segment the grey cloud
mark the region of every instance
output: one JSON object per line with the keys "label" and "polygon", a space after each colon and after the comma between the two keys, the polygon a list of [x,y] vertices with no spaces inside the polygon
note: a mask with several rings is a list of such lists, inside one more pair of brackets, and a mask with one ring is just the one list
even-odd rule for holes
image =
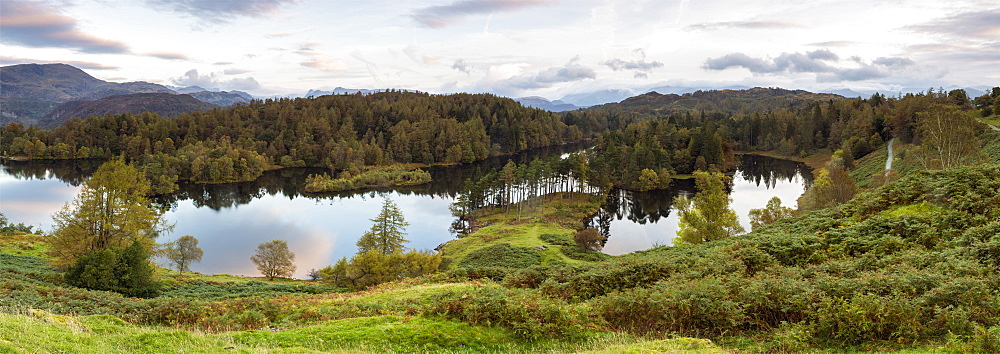
{"label": "grey cloud", "polygon": [[902,68],[915,65],[914,61],[908,58],[898,57],[883,57],[877,58],[868,63],[857,57],[852,57],[846,60],[855,64],[847,67],[838,66],[842,60],[834,53],[828,50],[818,50],[804,53],[783,53],[777,57],[770,59],[754,58],[741,53],[733,53],[717,58],[708,58],[702,68],[708,70],[724,70],[730,68],[745,68],[755,74],[806,73],[812,73],[817,74],[817,80],[821,82],[856,81],[885,77]]}
{"label": "grey cloud", "polygon": [[632,61],[627,61],[619,59],[612,59],[598,63],[607,66],[615,71],[628,70],[635,70],[645,72],[652,71],[650,70],[664,66],[662,62],[655,61],[647,62],[643,59]]}
{"label": "grey cloud", "polygon": [[222,79],[216,74],[201,75],[196,69],[191,69],[182,76],[170,79],[175,85],[184,87],[189,86],[199,86],[205,88],[217,88],[225,90],[255,90],[261,87],[259,83],[252,77],[242,78],[235,78],[227,80]]}
{"label": "grey cloud", "polygon": [[78,28],[76,19],[62,14],[55,8],[47,4],[33,1],[9,0],[2,0],[0,4],[0,41],[11,44],[39,48],[51,47],[62,48],[71,48],[86,53],[126,53],[130,51],[128,46],[122,42],[100,38],[83,32]]}
{"label": "grey cloud", "polygon": [[242,69],[230,68],[229,69],[225,69],[223,72],[224,75],[237,75],[252,72],[251,70]]}
{"label": "grey cloud", "polygon": [[520,89],[534,89],[551,87],[555,84],[596,78],[596,74],[594,70],[579,64],[578,58],[574,58],[565,65],[560,67],[551,67],[538,72],[537,74],[516,76],[501,82],[502,85]]}
{"label": "grey cloud", "polygon": [[643,79],[648,78],[648,74],[644,72],[637,72],[634,74],[634,78],[639,79]]}
{"label": "grey cloud", "polygon": [[237,17],[259,17],[278,12],[281,6],[296,3],[298,0],[146,0],[151,4],[169,8],[174,11],[191,15],[210,22],[223,23]]}
{"label": "grey cloud", "polygon": [[857,42],[851,41],[826,41],[824,42],[818,42],[806,44],[809,46],[818,47],[847,47],[852,45],[857,44]]}
{"label": "grey cloud", "polygon": [[919,32],[949,35],[965,38],[994,39],[1000,37],[1000,8],[995,8],[962,13],[942,18],[918,25],[908,26],[907,28]]}
{"label": "grey cloud", "polygon": [[146,55],[153,57],[161,59],[170,60],[191,60],[187,55],[181,53],[161,52],[151,52]]}
{"label": "grey cloud", "polygon": [[347,69],[346,65],[338,58],[317,51],[313,48],[319,43],[309,42],[301,44],[299,49],[295,53],[305,56],[306,60],[300,62],[300,65],[325,71],[343,71]]}
{"label": "grey cloud", "polygon": [[696,24],[685,27],[685,30],[692,31],[711,31],[725,29],[776,29],[799,28],[804,26],[794,23],[782,21],[726,21],[724,22],[712,22]]}
{"label": "grey cloud", "polygon": [[436,28],[442,28],[456,23],[460,21],[467,15],[486,14],[498,12],[514,11],[526,7],[548,3],[548,0],[460,0],[452,3],[448,5],[432,6],[420,9],[414,12],[411,16],[414,20],[425,27]]}
{"label": "grey cloud", "polygon": [[234,63],[230,62],[216,62],[211,65],[231,65]]}
{"label": "grey cloud", "polygon": [[116,70],[120,67],[91,62],[56,60],[46,60],[32,59],[4,56],[0,56],[0,64],[10,65],[11,64],[25,64],[29,63],[44,64],[59,63],[71,65],[82,69],[101,70]]}
{"label": "grey cloud", "polygon": [[471,74],[472,66],[468,64],[465,60],[460,58],[460,59],[455,60],[452,66],[453,69],[463,72],[467,74]]}

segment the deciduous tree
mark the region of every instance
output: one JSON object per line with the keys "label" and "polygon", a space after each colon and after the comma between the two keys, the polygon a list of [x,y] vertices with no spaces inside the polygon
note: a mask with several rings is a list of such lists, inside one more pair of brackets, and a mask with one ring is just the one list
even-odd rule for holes
{"label": "deciduous tree", "polygon": [[56,266],[65,267],[75,263],[81,256],[90,252],[105,250],[113,247],[124,248],[134,241],[138,241],[147,249],[152,249],[159,234],[172,228],[162,217],[163,212],[152,206],[146,196],[149,190],[149,183],[141,173],[121,159],[113,159],[103,164],[84,185],[79,195],[54,215],[54,228],[50,255],[55,258],[54,262]]}
{"label": "deciduous tree", "polygon": [[166,252],[166,257],[172,261],[179,273],[186,271],[190,271],[189,267],[191,263],[201,261],[203,254],[203,250],[198,247],[198,239],[190,235],[186,235],[167,245]]}
{"label": "deciduous tree", "polygon": [[781,205],[781,201],[779,197],[775,196],[769,200],[765,208],[757,209],[751,209],[749,213],[750,221],[753,230],[761,226],[767,225],[792,216],[794,211],[792,208],[785,207]]}
{"label": "deciduous tree", "polygon": [[697,171],[694,175],[696,179],[696,185],[699,191],[693,198],[681,197],[676,198],[674,202],[679,213],[679,229],[676,234],[683,243],[698,243],[720,239],[737,235],[746,231],[739,223],[737,215],[729,206],[731,199],[724,189],[724,181],[727,177],[719,173],[713,173]]}
{"label": "deciduous tree", "polygon": [[255,255],[251,256],[251,260],[257,267],[260,272],[270,280],[272,280],[276,277],[290,277],[296,269],[294,262],[295,254],[288,249],[287,241],[281,240],[272,240],[272,241],[260,244]]}

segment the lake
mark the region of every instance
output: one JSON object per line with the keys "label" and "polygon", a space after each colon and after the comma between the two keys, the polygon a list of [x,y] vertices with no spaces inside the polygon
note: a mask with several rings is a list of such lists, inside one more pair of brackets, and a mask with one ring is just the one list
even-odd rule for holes
{"label": "lake", "polygon": [[[537,157],[556,156],[580,150],[586,146],[577,144],[535,150],[512,156],[494,158],[473,164],[429,168],[434,181],[422,186],[304,196],[301,191],[306,175],[324,170],[306,168],[269,171],[253,182],[212,185],[182,185],[179,192],[166,197],[156,198],[155,202],[169,209],[165,217],[176,226],[173,231],[160,237],[159,242],[168,242],[185,235],[195,236],[204,252],[202,261],[191,266],[193,271],[210,274],[260,275],[249,259],[259,244],[275,239],[285,239],[296,256],[296,277],[303,278],[310,269],[322,268],[356,252],[356,241],[367,230],[385,198],[391,198],[401,209],[410,225],[407,229],[408,247],[423,250],[432,249],[455,237],[447,230],[453,220],[448,208],[464,179],[480,175],[492,168],[500,168],[510,159],[523,163]],[[0,171],[0,209],[13,223],[21,222],[49,231],[52,224],[51,215],[77,194],[83,181],[98,167],[100,161],[33,161],[29,162],[5,162]],[[613,192],[592,223],[610,236],[603,252],[616,255],[647,248],[655,244],[669,244],[676,230],[676,216],[670,204],[675,195],[694,192],[693,181],[676,181],[670,190],[640,193],[620,190]],[[732,188],[733,206],[749,231],[748,210],[761,207],[775,194],[790,206],[812,180],[808,168],[799,163],[755,155],[743,155]]]}

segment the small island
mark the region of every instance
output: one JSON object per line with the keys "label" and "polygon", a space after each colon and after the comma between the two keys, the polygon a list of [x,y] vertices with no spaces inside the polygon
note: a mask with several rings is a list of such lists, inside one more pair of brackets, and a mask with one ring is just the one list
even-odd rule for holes
{"label": "small island", "polygon": [[359,189],[384,187],[407,186],[421,185],[432,181],[429,173],[419,168],[414,168],[406,165],[396,164],[398,165],[367,167],[353,172],[344,170],[337,178],[332,178],[329,174],[315,175],[309,175],[306,179],[305,191],[311,193],[336,192]]}

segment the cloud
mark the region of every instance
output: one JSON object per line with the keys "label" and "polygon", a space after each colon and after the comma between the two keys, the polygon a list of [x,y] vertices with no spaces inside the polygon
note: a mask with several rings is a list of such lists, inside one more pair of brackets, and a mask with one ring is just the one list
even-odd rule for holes
{"label": "cloud", "polygon": [[304,61],[300,62],[300,65],[321,70],[330,72],[347,70],[346,64],[338,58],[322,53],[316,51],[314,47],[319,45],[319,43],[311,42],[301,44],[299,48],[295,53],[307,57]]}
{"label": "cloud", "polygon": [[642,59],[635,61],[627,61],[619,59],[612,59],[598,63],[607,66],[615,71],[630,70],[636,70],[642,72],[647,72],[663,66],[663,63],[657,61],[647,62]]}
{"label": "cloud", "polygon": [[923,24],[908,26],[907,28],[916,32],[930,33],[963,38],[968,38],[994,40],[1000,36],[1000,8],[995,8],[955,14],[950,16],[937,19]]}
{"label": "cloud", "polygon": [[46,64],[59,63],[71,65],[81,69],[102,70],[116,70],[120,67],[91,62],[58,60],[46,60],[32,59],[4,56],[0,56],[0,64],[8,65],[15,64],[28,64],[32,63],[39,64]]}
{"label": "cloud", "polygon": [[426,55],[422,55],[418,53],[419,49],[417,45],[409,45],[402,50],[410,59],[419,64],[429,65],[438,63],[436,62],[441,58],[434,56]]}
{"label": "cloud", "polygon": [[467,74],[470,74],[472,70],[473,69],[471,65],[467,63],[464,59],[460,58],[460,59],[455,60],[451,68]]}
{"label": "cloud", "polygon": [[230,62],[216,62],[211,65],[225,66],[223,65],[231,65],[234,63]]}
{"label": "cloud", "polygon": [[558,67],[551,67],[540,71],[534,74],[528,74],[516,75],[505,80],[498,82],[500,86],[523,90],[528,89],[532,89],[547,88],[559,83],[570,82],[596,78],[596,74],[594,70],[588,67],[579,64],[579,58],[574,56],[566,65]]}
{"label": "cloud", "polygon": [[296,3],[298,0],[146,0],[151,4],[169,8],[176,12],[188,14],[210,22],[219,23],[224,23],[234,18],[243,17],[260,17],[277,13],[282,6]]}
{"label": "cloud", "polygon": [[224,75],[237,75],[252,72],[251,70],[232,68],[228,68],[230,69],[225,69],[223,72]]}
{"label": "cloud", "polygon": [[219,74],[213,73],[206,75],[202,75],[195,69],[191,69],[181,76],[176,78],[172,78],[171,82],[175,85],[183,87],[192,86],[199,86],[208,89],[212,89],[216,88],[224,90],[242,90],[246,91],[259,89],[261,86],[253,77],[239,78],[235,78],[227,80],[221,79]]}
{"label": "cloud", "polygon": [[469,15],[488,14],[499,12],[515,11],[527,7],[549,3],[551,1],[545,0],[459,0],[448,5],[432,6],[420,9],[414,12],[411,16],[416,22],[426,27],[433,28],[443,28],[458,23],[465,17]]}
{"label": "cloud", "polygon": [[800,28],[804,27],[803,25],[795,23],[782,21],[727,21],[723,22],[713,22],[701,23],[687,26],[684,29],[688,31],[712,31],[726,29],[777,29]]}
{"label": "cloud", "polygon": [[614,71],[623,71],[630,70],[635,71],[633,78],[648,78],[650,72],[655,69],[664,66],[663,62],[655,61],[646,62],[646,57],[645,50],[641,48],[637,48],[630,53],[631,59],[625,60],[617,58],[604,61],[599,63],[600,65],[604,65],[610,68]]}
{"label": "cloud", "polygon": [[823,42],[818,42],[807,44],[808,46],[819,47],[846,47],[851,46],[857,44],[857,42],[851,41],[827,41]]}
{"label": "cloud", "polygon": [[0,4],[0,41],[11,44],[39,48],[53,47],[58,48],[70,48],[85,53],[126,53],[130,51],[128,46],[122,42],[99,38],[81,31],[77,26],[76,19],[62,14],[55,8],[45,3],[32,1],[14,0],[2,0]]}
{"label": "cloud", "polygon": [[151,52],[146,54],[146,55],[157,58],[167,60],[191,60],[187,55],[181,53],[163,52]]}
{"label": "cloud", "polygon": [[901,69],[915,65],[914,61],[908,58],[900,57],[881,57],[868,62],[858,57],[852,57],[842,61],[838,55],[831,51],[824,49],[802,53],[784,53],[774,58],[754,58],[741,53],[733,53],[717,58],[710,58],[705,61],[702,69],[711,70],[725,70],[731,68],[744,68],[755,74],[787,74],[810,73],[817,74],[817,80],[821,82],[858,81],[885,77]]}

